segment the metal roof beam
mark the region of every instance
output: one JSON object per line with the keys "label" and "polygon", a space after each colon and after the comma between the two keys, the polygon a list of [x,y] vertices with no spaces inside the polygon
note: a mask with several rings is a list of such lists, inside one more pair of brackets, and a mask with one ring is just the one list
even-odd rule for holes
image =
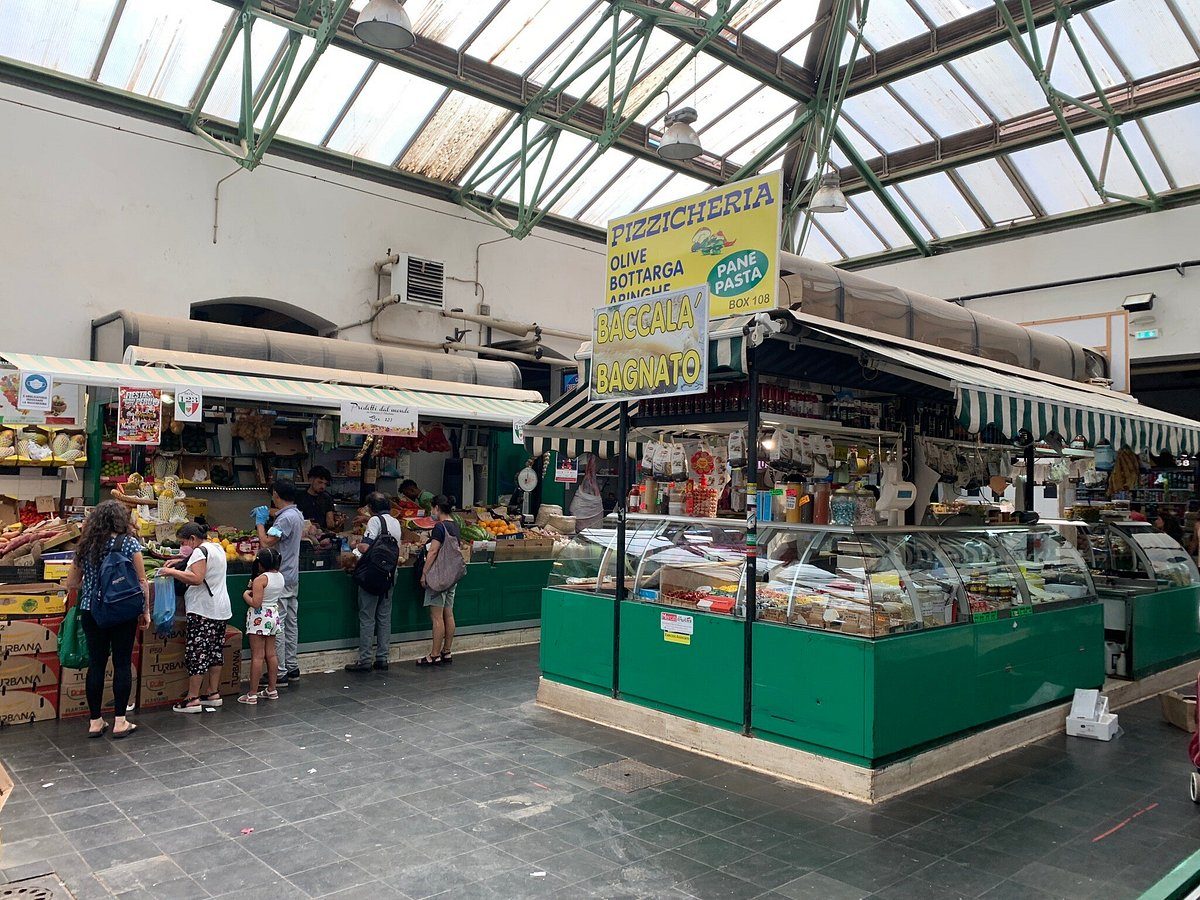
{"label": "metal roof beam", "polygon": [[[852,96],[893,81],[933,68],[960,57],[1009,39],[1010,35],[1007,24],[996,8],[989,8],[967,15],[918,36],[878,51],[855,62],[852,70],[848,95]],[[1033,18],[1037,27],[1054,21],[1056,16],[1056,0],[1032,0]],[[1060,0],[1060,5],[1073,14],[1093,9],[1112,0]],[[1023,15],[1021,0],[1005,0],[1014,17]]]}
{"label": "metal roof beam", "polygon": [[[889,184],[919,175],[946,170],[967,163],[995,157],[1018,150],[1051,142],[1062,137],[1059,122],[1049,110],[1039,111],[994,125],[986,125],[869,160],[867,164],[882,184]],[[1106,93],[1114,114],[1122,120],[1136,119],[1200,101],[1200,62],[1194,64],[1107,89]],[[1062,114],[1076,134],[1107,127],[1105,122],[1084,109],[1070,105]],[[843,189],[848,192],[863,190],[866,184],[854,167],[845,167],[840,171]]]}

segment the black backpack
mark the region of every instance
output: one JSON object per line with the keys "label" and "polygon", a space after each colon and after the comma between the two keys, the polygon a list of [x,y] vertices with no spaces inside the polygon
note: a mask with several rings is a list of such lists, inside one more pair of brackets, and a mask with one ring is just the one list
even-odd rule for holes
{"label": "black backpack", "polygon": [[388,528],[386,520],[381,516],[376,516],[380,522],[380,533],[371,543],[368,549],[357,562],[353,574],[354,581],[369,594],[384,595],[392,590],[399,559],[399,544]]}

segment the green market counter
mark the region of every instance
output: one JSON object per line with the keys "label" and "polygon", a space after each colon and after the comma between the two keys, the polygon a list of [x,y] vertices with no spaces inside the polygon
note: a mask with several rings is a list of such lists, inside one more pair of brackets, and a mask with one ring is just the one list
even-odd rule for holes
{"label": "green market counter", "polygon": [[[455,603],[456,630],[461,634],[496,632],[538,626],[541,614],[541,595],[553,561],[546,559],[468,563],[465,576],[457,587]],[[299,649],[301,653],[355,647],[358,642],[357,586],[348,574],[339,569],[304,571],[300,573],[299,606]],[[423,591],[417,583],[412,567],[402,567],[398,572],[392,601],[392,638],[394,642],[422,639],[430,633],[430,618],[423,605]],[[227,582],[234,610],[231,622],[240,629],[244,624],[244,611],[241,596],[247,586],[248,574],[228,575]]]}

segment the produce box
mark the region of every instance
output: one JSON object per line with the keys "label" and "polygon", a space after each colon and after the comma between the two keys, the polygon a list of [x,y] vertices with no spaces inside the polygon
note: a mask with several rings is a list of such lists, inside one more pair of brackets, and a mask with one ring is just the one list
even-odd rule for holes
{"label": "produce box", "polygon": [[553,539],[544,537],[520,534],[505,536],[497,536],[494,558],[496,562],[503,561],[549,558],[552,554],[554,546]]}
{"label": "produce box", "polygon": [[207,516],[208,508],[208,500],[204,498],[185,497],[182,502],[187,510],[188,516],[193,519],[197,517],[202,517]]}
{"label": "produce box", "polygon": [[64,614],[66,610],[66,593],[58,584],[48,584],[44,582],[26,585],[16,584],[0,584],[0,616],[47,616]]}
{"label": "produce box", "polygon": [[1159,695],[1162,714],[1165,721],[1186,732],[1193,733],[1197,731],[1197,701],[1195,693],[1172,690]]}
{"label": "produce box", "polygon": [[[138,681],[138,705],[140,709],[153,709],[171,705],[187,694],[189,677],[181,659],[178,667],[171,671],[155,673],[144,671],[140,674]],[[240,693],[242,672],[240,648],[232,649],[227,647],[223,658],[222,679],[217,688],[222,696]]]}
{"label": "produce box", "polygon": [[[86,681],[87,668],[77,669],[65,668],[61,669],[59,681],[60,685],[63,689],[78,687],[82,689]],[[131,660],[131,664],[134,670],[136,684],[136,673],[140,665],[140,644],[135,642]],[[110,657],[105,674],[106,683],[111,685],[113,674],[112,661]],[[138,631],[139,639],[142,632]]]}
{"label": "produce box", "polygon": [[0,620],[0,654],[36,655],[45,653],[57,655],[58,645],[58,635],[63,621],[63,617],[45,617],[34,619],[15,619],[6,621]]}
{"label": "produce box", "polygon": [[37,721],[51,720],[57,717],[58,685],[32,690],[8,689],[0,688],[0,727]]}
{"label": "produce box", "polygon": [[75,524],[69,525],[59,534],[42,542],[43,550],[50,550],[67,544],[77,540],[81,535],[81,530],[79,526]]}
{"label": "produce box", "polygon": [[6,653],[0,660],[0,689],[39,689],[59,686],[60,668],[57,653],[45,653],[37,655],[25,655]]}
{"label": "produce box", "polygon": [[[62,719],[85,716],[89,714],[86,693],[86,670],[74,670],[64,669],[58,697],[58,717]],[[110,661],[106,670],[102,696],[103,700],[102,712],[109,714],[114,713],[112,692],[113,682],[113,669]],[[136,699],[138,684],[137,656],[136,652],[131,664],[133,678],[131,699]]]}

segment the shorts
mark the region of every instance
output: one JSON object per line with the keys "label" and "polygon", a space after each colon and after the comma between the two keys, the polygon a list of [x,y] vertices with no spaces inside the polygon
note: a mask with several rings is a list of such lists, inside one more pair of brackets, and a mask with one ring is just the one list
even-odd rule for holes
{"label": "shorts", "polygon": [[210,668],[223,665],[223,649],[226,626],[225,621],[209,619],[193,613],[188,613],[186,619],[186,631],[185,660],[189,675],[194,676],[204,675]]}
{"label": "shorts", "polygon": [[245,633],[249,635],[274,636],[280,632],[280,619],[278,606],[274,604],[264,604],[260,609],[248,608],[247,612]]}
{"label": "shorts", "polygon": [[457,585],[455,585],[442,592],[433,592],[427,588],[425,592],[424,607],[442,607],[449,610],[453,610]]}

